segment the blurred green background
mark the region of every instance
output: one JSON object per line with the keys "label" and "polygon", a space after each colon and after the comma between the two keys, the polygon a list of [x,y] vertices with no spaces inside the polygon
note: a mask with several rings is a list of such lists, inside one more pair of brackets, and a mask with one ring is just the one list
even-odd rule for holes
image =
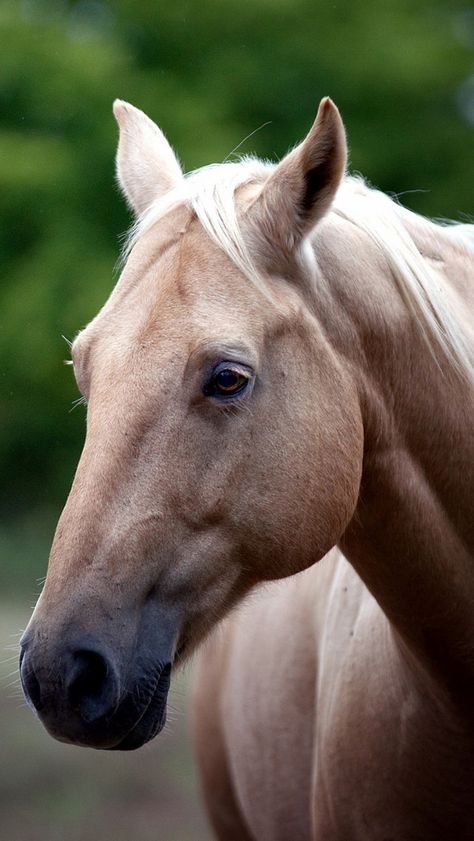
{"label": "blurred green background", "polygon": [[[95,314],[115,283],[119,241],[131,221],[114,185],[115,125],[110,111],[116,96],[137,104],[162,126],[187,169],[223,158],[264,123],[238,150],[277,159],[308,131],[321,96],[329,93],[341,109],[349,137],[352,167],[385,191],[403,193],[403,203],[430,216],[461,218],[473,210],[474,156],[474,4],[457,0],[236,0],[76,0],[3,0],[0,4],[0,254],[0,576],[2,645],[16,647],[14,633],[24,624],[45,569],[54,524],[67,493],[82,444],[85,424],[85,408],[70,409],[77,394],[70,369],[61,364],[68,354],[66,342]],[[56,745],[46,737],[17,696],[14,660],[6,649],[0,703],[3,770],[0,776],[0,837],[15,841],[70,839],[197,841],[208,838],[190,770],[184,700],[172,732],[135,756],[113,757]]]}

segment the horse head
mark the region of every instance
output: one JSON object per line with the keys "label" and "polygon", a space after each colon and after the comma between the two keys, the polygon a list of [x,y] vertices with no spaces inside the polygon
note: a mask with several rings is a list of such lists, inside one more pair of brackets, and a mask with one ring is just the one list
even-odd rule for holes
{"label": "horse head", "polygon": [[73,342],[72,357],[77,383],[87,402],[87,436],[74,481],[55,534],[45,586],[22,641],[21,674],[25,692],[50,734],[62,740],[100,748],[136,749],[163,728],[171,670],[257,582],[291,575],[319,560],[338,541],[353,514],[359,490],[364,445],[358,392],[347,363],[333,348],[308,292],[319,270],[307,237],[324,219],[343,176],[346,157],[345,135],[339,113],[330,100],[324,99],[307,138],[274,168],[252,160],[206,168],[185,178],[165,136],[142,112],[120,101],[114,106],[120,129],[117,167],[119,184],[138,219],[121,278],[105,306]]}

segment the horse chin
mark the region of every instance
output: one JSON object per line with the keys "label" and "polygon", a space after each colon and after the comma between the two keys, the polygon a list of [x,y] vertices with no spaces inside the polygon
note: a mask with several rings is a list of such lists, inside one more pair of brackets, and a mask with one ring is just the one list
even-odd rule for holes
{"label": "horse chin", "polygon": [[108,750],[117,750],[128,751],[138,749],[159,734],[166,724],[167,699],[170,683],[171,666],[164,669],[161,675],[155,692],[150,702],[136,723],[128,733],[119,741],[115,744],[107,747]]}

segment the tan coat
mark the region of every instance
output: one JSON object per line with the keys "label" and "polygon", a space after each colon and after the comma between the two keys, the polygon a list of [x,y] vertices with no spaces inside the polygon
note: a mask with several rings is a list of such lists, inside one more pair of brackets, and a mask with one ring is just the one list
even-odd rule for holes
{"label": "tan coat", "polygon": [[221,841],[469,841],[473,838],[474,624],[473,245],[470,225],[448,230],[415,217],[355,179],[343,179],[346,155],[344,130],[336,107],[326,98],[306,139],[275,168],[253,161],[206,169],[184,180],[173,152],[158,128],[132,105],[115,104],[121,132],[118,156],[118,180],[139,218],[121,278],[105,307],[72,344],[75,378],[88,403],[87,441],[55,536],[45,586],[22,642],[21,673],[25,693],[49,731],[61,740],[108,749],[136,749],[164,726],[170,673],[249,592],[248,601],[202,650],[196,688],[196,740],[210,814]]}

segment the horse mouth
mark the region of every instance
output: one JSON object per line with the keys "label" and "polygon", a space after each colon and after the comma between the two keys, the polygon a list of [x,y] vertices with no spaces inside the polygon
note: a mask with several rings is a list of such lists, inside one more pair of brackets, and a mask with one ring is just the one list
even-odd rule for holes
{"label": "horse mouth", "polygon": [[141,712],[138,719],[124,737],[114,744],[107,747],[106,750],[119,750],[128,751],[138,749],[161,732],[166,723],[167,701],[171,675],[171,664],[167,664],[162,670],[153,693],[149,701]]}

